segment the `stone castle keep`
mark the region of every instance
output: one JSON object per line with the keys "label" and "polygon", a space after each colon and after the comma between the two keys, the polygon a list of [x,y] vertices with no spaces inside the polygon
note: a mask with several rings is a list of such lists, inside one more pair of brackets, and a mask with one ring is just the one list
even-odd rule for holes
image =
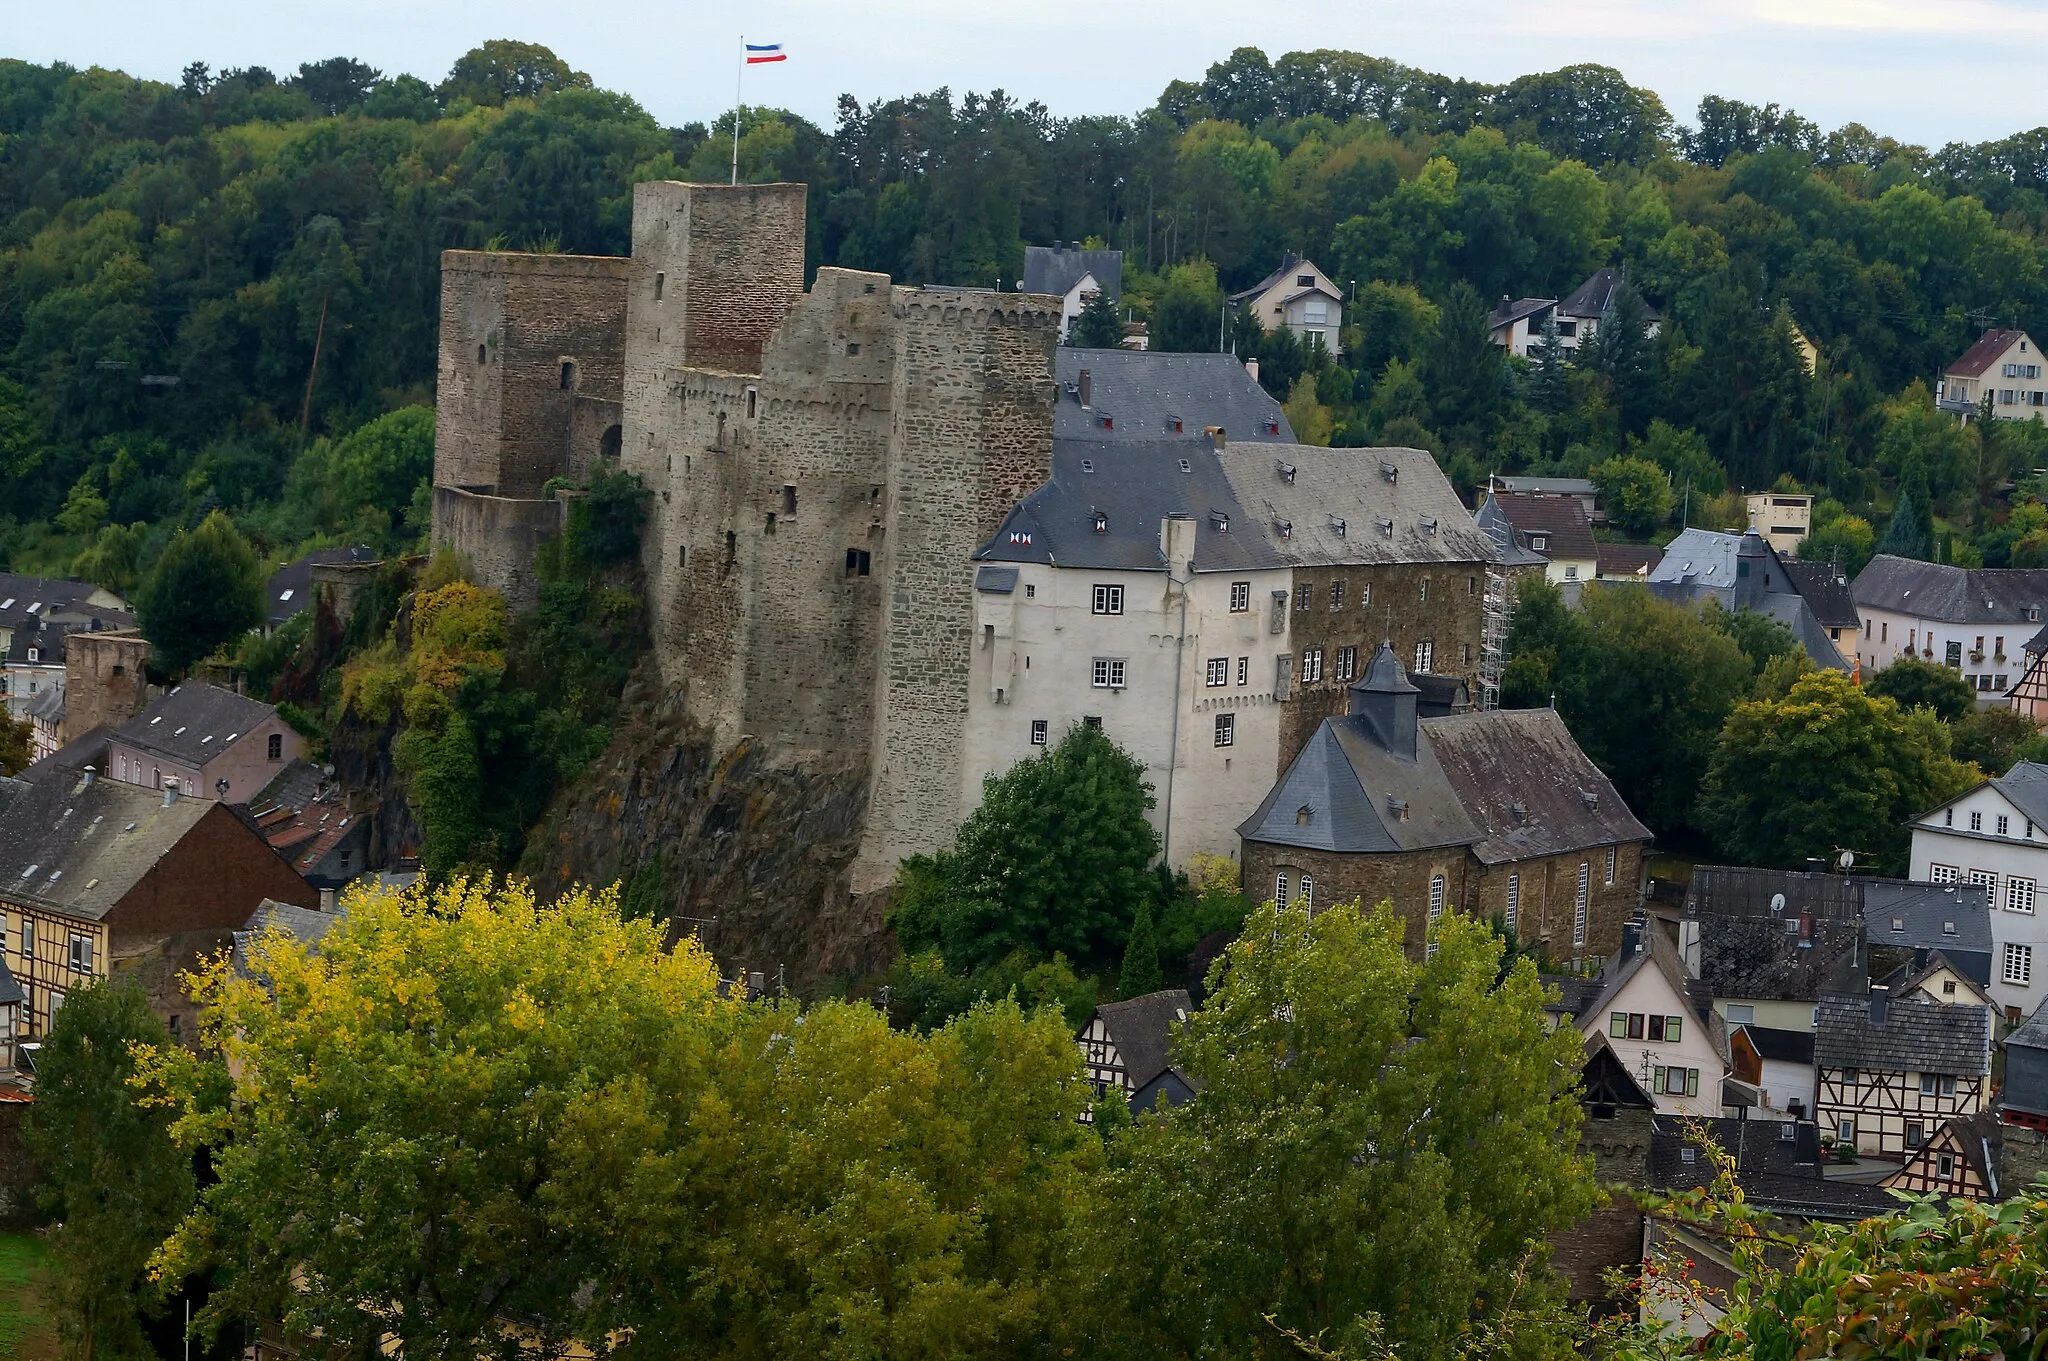
{"label": "stone castle keep", "polygon": [[804,291],[805,185],[715,186],[660,182],[636,186],[630,258],[454,252],[444,254],[434,488],[434,537],[466,555],[478,580],[523,603],[534,595],[533,550],[560,527],[563,507],[546,486],[553,477],[581,481],[601,459],[637,475],[654,494],[643,546],[656,658],[665,682],[682,690],[688,714],[727,746],[748,739],[780,761],[866,774],[871,795],[852,887],[861,892],[889,883],[902,856],[947,844],[959,817],[975,616],[970,555],[1050,472],[1059,300],[1032,295],[893,286],[888,276],[826,267]]}

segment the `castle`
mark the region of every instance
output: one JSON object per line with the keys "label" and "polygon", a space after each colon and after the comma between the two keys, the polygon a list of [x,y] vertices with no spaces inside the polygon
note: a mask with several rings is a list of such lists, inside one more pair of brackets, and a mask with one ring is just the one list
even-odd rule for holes
{"label": "castle", "polygon": [[851,886],[858,893],[888,884],[902,856],[947,844],[960,817],[974,641],[974,553],[1019,501],[1050,478],[1060,300],[1036,295],[896,286],[885,275],[825,267],[804,290],[805,185],[718,186],[657,182],[636,185],[630,258],[455,252],[444,254],[434,491],[434,537],[465,555],[478,579],[519,603],[534,597],[533,550],[563,522],[551,479],[581,480],[602,459],[638,476],[654,495],[642,546],[656,656],[663,678],[722,746],[750,738],[790,763],[866,772],[870,804]]}

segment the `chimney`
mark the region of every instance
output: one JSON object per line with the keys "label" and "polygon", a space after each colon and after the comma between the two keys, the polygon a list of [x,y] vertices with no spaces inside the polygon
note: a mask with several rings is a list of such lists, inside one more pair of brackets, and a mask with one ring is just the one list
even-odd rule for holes
{"label": "chimney", "polygon": [[177,802],[179,795],[178,787],[174,784],[164,786],[162,806],[167,808],[172,806]]}
{"label": "chimney", "polygon": [[1813,942],[1813,916],[1811,910],[1802,910],[1799,915],[1799,932],[1798,949],[1811,949]]}
{"label": "chimney", "polygon": [[1225,452],[1227,442],[1225,428],[1220,426],[1206,427],[1205,433],[1209,436],[1213,451],[1219,454]]}
{"label": "chimney", "polygon": [[1259,360],[1254,357],[1246,360],[1244,366],[1251,379],[1256,383],[1259,378]]}
{"label": "chimney", "polygon": [[1362,679],[1351,686],[1346,715],[1362,719],[1380,745],[1393,754],[1412,761],[1417,757],[1418,689],[1409,682],[1389,643],[1384,641],[1371,660]]}
{"label": "chimney", "polygon": [[1871,1025],[1882,1027],[1888,1023],[1889,994],[1887,985],[1871,985],[1868,1001],[1868,1015]]}
{"label": "chimney", "polygon": [[91,765],[86,765],[81,772],[81,789],[90,788],[93,784],[97,776],[97,769]]}
{"label": "chimney", "polygon": [[1643,935],[1645,924],[1641,918],[1631,918],[1623,924],[1621,938],[1620,954],[1625,957],[1638,953],[1643,949],[1644,941]]}
{"label": "chimney", "polygon": [[337,891],[332,888],[321,888],[319,892],[319,911],[330,913],[336,911],[337,901]]}
{"label": "chimney", "polygon": [[1078,387],[1080,404],[1083,409],[1090,409],[1092,405],[1092,370],[1084,368],[1080,371]]}

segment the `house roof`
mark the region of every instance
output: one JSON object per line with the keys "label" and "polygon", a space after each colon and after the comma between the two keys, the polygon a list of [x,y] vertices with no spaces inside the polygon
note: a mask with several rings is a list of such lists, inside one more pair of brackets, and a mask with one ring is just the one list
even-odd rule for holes
{"label": "house roof", "polygon": [[1631,812],[1606,776],[1587,758],[1555,711],[1548,709],[1471,712],[1423,720],[1421,726],[1454,793],[1483,836],[1472,851],[1485,864],[1501,864],[1621,843],[1650,841],[1652,833]]}
{"label": "house roof", "polygon": [[1648,575],[1648,586],[1658,597],[1685,604],[1711,598],[1728,610],[1747,610],[1772,617],[1787,626],[1815,664],[1846,672],[1851,668],[1773,547],[1758,532],[1728,533],[1688,528],[1674,539]]}
{"label": "house roof", "polygon": [[274,628],[311,605],[311,570],[316,565],[365,565],[378,561],[379,555],[365,545],[317,550],[278,568],[266,581],[267,622]]}
{"label": "house roof", "polygon": [[1983,885],[1939,885],[1886,880],[1867,880],[1862,883],[1866,940],[1869,944],[1989,955],[1994,945],[1990,920],[1990,889]]}
{"label": "house roof", "polygon": [[1688,887],[1682,913],[1689,918],[1728,917],[1767,918],[1777,916],[1772,900],[1781,893],[1786,898],[1781,911],[1793,915],[1806,911],[1816,917],[1858,921],[1862,911],[1861,879],[1815,871],[1790,871],[1744,866],[1701,865],[1695,868]]}
{"label": "house roof", "polygon": [[1169,989],[1121,1002],[1099,1005],[1094,1014],[1103,1024],[1124,1065],[1125,1076],[1134,1090],[1143,1088],[1170,1067],[1174,1024],[1185,1022],[1192,1009],[1191,997],[1185,989]]}
{"label": "house roof", "polygon": [[1624,929],[1622,948],[1607,959],[1599,976],[1601,990],[1580,1016],[1582,1025],[1590,1018],[1596,1023],[1609,1011],[1618,995],[1642,968],[1650,967],[1663,976],[1675,999],[1685,1006],[1697,1023],[1705,1025],[1717,1052],[1725,1052],[1725,1027],[1713,1009],[1711,994],[1688,974],[1668,934],[1656,921],[1630,922]]}
{"label": "house roof", "polygon": [[319,944],[330,929],[348,914],[345,902],[334,912],[317,911],[267,898],[262,900],[243,928],[233,933],[232,962],[238,971],[246,974],[249,970],[248,946],[255,935],[268,930],[281,930],[311,953],[318,954]]}
{"label": "house roof", "polygon": [[274,715],[275,708],[219,687],[188,681],[155,701],[114,731],[113,740],[131,748],[199,768],[218,756],[228,745]]}
{"label": "house roof", "polygon": [[132,626],[133,616],[117,605],[93,602],[93,597],[99,596],[103,602],[119,598],[90,582],[40,577],[0,572],[0,629],[18,629],[52,616],[71,617],[83,621],[95,618],[102,620],[102,628]]}
{"label": "house roof", "polygon": [[1560,995],[1557,1001],[1543,1003],[1545,1011],[1575,1020],[1584,1015],[1601,991],[1599,979],[1579,975],[1546,973],[1538,976],[1545,986],[1556,989]]}
{"label": "house roof", "polygon": [[2048,764],[2030,761],[2022,761],[2015,764],[2003,775],[1987,781],[2020,812],[2039,826],[2048,827]]}
{"label": "house roof", "polygon": [[[1856,1220],[1897,1211],[1900,1201],[1877,1185],[1825,1177],[1820,1166],[1818,1128],[1810,1122],[1710,1117],[1697,1120],[1716,1144],[1736,1159],[1738,1181],[1748,1202],[1773,1213],[1803,1219]],[[1652,1128],[1651,1181],[1656,1189],[1673,1192],[1707,1187],[1716,1175],[1714,1165],[1687,1132],[1694,1119],[1658,1115]],[[1790,1139],[1784,1137],[1786,1124],[1793,1125]]]}
{"label": "house roof", "polygon": [[1824,996],[1819,1001],[1814,1059],[1819,1067],[1894,1072],[1931,1072],[1955,1075],[1981,1075],[1990,1072],[1992,1011],[1976,1005],[1954,1006],[1913,998],[1889,999],[1882,1024],[1872,1019],[1870,994]]}
{"label": "house roof", "polygon": [[1797,559],[1781,559],[1781,564],[1822,625],[1829,628],[1860,628],[1861,620],[1847,576],[1831,563],[1805,561]]}
{"label": "house roof", "polygon": [[1664,550],[1654,545],[1597,542],[1597,572],[1603,576],[1647,576],[1663,558]]}
{"label": "house roof", "polygon": [[1259,299],[1290,275],[1307,272],[1319,275],[1323,274],[1313,263],[1289,251],[1284,257],[1281,265],[1258,283],[1247,289],[1231,295],[1229,301],[1239,303]]}
{"label": "house roof", "polygon": [[1283,563],[1296,567],[1402,563],[1489,564],[1497,560],[1494,543],[1474,522],[1428,451],[1397,447],[1335,449],[1297,445],[1282,449],[1228,450],[1220,457],[1224,473],[1239,502],[1256,518]]}
{"label": "house roof", "polygon": [[[1556,305],[1560,316],[1579,318],[1604,318],[1612,305],[1614,297],[1624,282],[1624,276],[1614,267],[1604,267],[1595,271],[1575,290]],[[1659,314],[1644,301],[1645,314],[1654,320]]]}
{"label": "house roof", "polygon": [[[1495,492],[1490,498],[1512,525],[1525,546],[1549,559],[1596,560],[1599,552],[1581,501],[1575,496],[1553,496]],[[1546,546],[1538,547],[1533,538],[1537,534],[1547,538]]]}
{"label": "house roof", "polygon": [[[1814,1002],[1826,992],[1863,988],[1868,975],[1862,949],[1861,890],[1856,881],[1825,874],[1723,866],[1701,866],[1694,871],[1683,908],[1684,917],[1698,923],[1700,977],[1715,997]],[[1782,910],[1772,911],[1772,900],[1781,893],[1786,899]]]}
{"label": "house roof", "polygon": [[1092,274],[1097,285],[1113,302],[1121,298],[1122,251],[1112,249],[1088,249],[1056,243],[1052,246],[1026,246],[1022,285],[1022,292],[1063,296],[1085,277]]}
{"label": "house roof", "polygon": [[1902,966],[1884,979],[1876,980],[1884,985],[1893,997],[1901,997],[1924,984],[1934,975],[1945,970],[1955,973],[1971,991],[1970,998],[1957,998],[1958,1002],[1973,1000],[1979,1004],[1992,1005],[1992,1000],[1984,990],[1989,985],[1989,951],[1972,959],[1968,957],[1952,958],[1939,949],[1926,952],[1923,963]]}
{"label": "house roof", "polygon": [[[1585,1037],[1584,1046],[1587,1057],[1581,1070],[1582,1100],[1591,1103],[1609,1104],[1643,1110],[1654,1110],[1654,1100],[1612,1047],[1604,1030],[1597,1030]],[[1578,980],[1589,984],[1595,980]]]}
{"label": "house roof", "polygon": [[205,800],[176,798],[168,802],[157,792],[107,779],[81,779],[47,780],[24,787],[0,817],[0,899],[36,906],[77,918],[102,919],[215,805]]}
{"label": "house roof", "polygon": [[1768,1060],[1810,1065],[1813,1058],[1813,1037],[1810,1032],[1769,1027],[1743,1023],[1731,1027],[1731,1037],[1736,1031],[1744,1034],[1759,1057]]}
{"label": "house roof", "polygon": [[1489,316],[1489,329],[1500,329],[1526,317],[1533,317],[1556,305],[1556,299],[1526,298],[1511,300],[1504,296]]}
{"label": "house roof", "polygon": [[1853,598],[1858,605],[1949,623],[2015,624],[2029,621],[2029,611],[2048,604],[2048,568],[1964,568],[1879,553],[1852,582]]}
{"label": "house roof", "polygon": [[1494,495],[1488,493],[1474,516],[1474,522],[1493,542],[1503,564],[1510,567],[1542,566],[1548,563],[1548,557],[1527,548]]}
{"label": "house roof", "polygon": [[109,739],[113,730],[112,725],[100,724],[34,763],[20,773],[19,779],[27,783],[39,783],[50,778],[75,779],[84,766],[91,765],[104,772]]}
{"label": "house roof", "polygon": [[1511,475],[1495,475],[1489,479],[1488,491],[1551,496],[1594,497],[1598,495],[1597,484],[1586,478],[1550,477]]}
{"label": "house roof", "polygon": [[[1342,853],[1374,853],[1476,845],[1485,835],[1467,814],[1426,739],[1418,742],[1417,759],[1411,762],[1382,748],[1363,717],[1327,718],[1306,743],[1254,813],[1237,829],[1246,840]],[[1405,809],[1405,818],[1392,811],[1396,801]]]}
{"label": "house roof", "polygon": [[[1055,439],[1146,441],[1173,435],[1198,436],[1220,427],[1228,443],[1253,442],[1295,443],[1295,436],[1279,402],[1263,389],[1238,359],[1228,354],[1061,347],[1055,353],[1056,398],[1053,425]],[[1090,375],[1090,404],[1082,407],[1078,383],[1084,369]]]}
{"label": "house roof", "polygon": [[1979,377],[2016,342],[2026,336],[2026,332],[2016,329],[1994,328],[1986,331],[1945,370],[1945,375],[1961,377]]}
{"label": "house roof", "polygon": [[26,717],[42,720],[53,725],[61,723],[65,710],[64,690],[54,684],[32,696],[24,711]]}

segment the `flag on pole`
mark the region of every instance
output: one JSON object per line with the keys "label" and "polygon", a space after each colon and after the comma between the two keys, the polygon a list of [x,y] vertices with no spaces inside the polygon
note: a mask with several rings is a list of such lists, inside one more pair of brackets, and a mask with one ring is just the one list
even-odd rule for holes
{"label": "flag on pole", "polygon": [[780,43],[763,45],[745,44],[746,64],[758,64],[772,62],[780,62],[786,60],[786,55]]}

